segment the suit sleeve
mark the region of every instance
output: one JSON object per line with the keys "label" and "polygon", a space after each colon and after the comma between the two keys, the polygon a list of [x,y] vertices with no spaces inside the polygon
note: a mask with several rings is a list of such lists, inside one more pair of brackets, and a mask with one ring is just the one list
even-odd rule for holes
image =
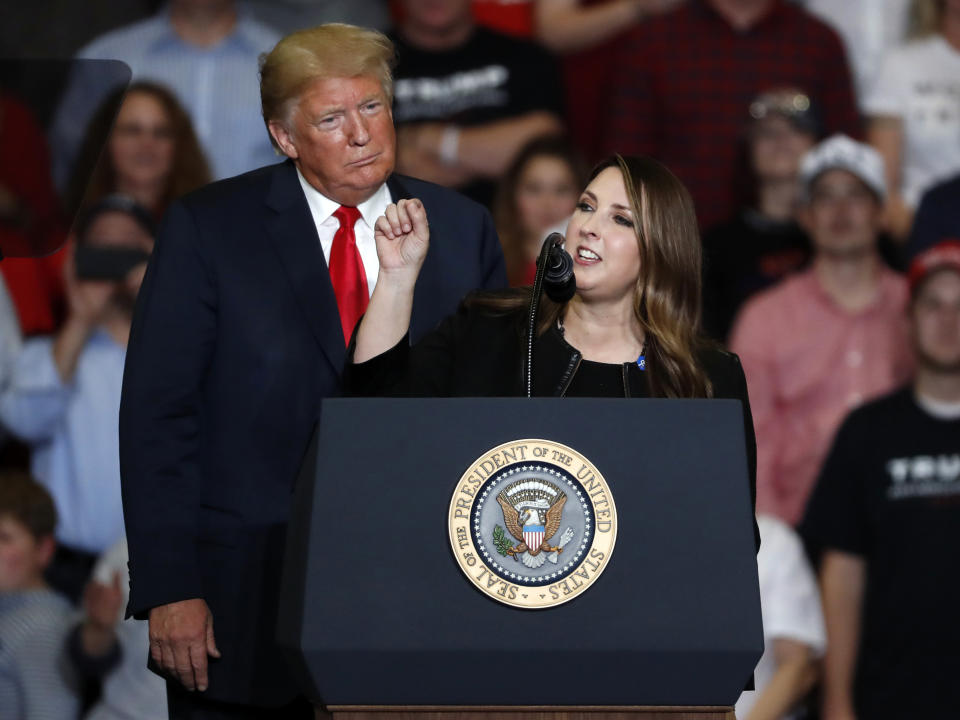
{"label": "suit sleeve", "polygon": [[216,301],[215,282],[210,263],[201,256],[201,237],[192,213],[183,205],[177,202],[168,210],[138,298],[126,359],[120,413],[120,457],[123,503],[130,558],[131,590],[127,613],[142,618],[151,607],[203,596],[195,542],[203,478],[199,458],[200,400],[204,375],[212,356],[216,330]]}

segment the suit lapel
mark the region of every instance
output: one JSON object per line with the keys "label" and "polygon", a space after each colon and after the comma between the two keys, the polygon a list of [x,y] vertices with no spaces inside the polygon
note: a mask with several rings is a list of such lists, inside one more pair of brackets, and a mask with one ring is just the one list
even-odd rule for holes
{"label": "suit lapel", "polygon": [[345,343],[338,313],[336,299],[313,219],[297,177],[295,166],[289,160],[279,166],[267,195],[267,205],[273,212],[266,223],[273,245],[280,258],[306,321],[325,356],[338,374],[342,372],[345,359]]}

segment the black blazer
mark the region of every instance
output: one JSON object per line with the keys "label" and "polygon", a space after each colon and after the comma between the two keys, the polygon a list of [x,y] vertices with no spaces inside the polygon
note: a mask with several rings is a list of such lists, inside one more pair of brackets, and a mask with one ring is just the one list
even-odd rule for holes
{"label": "black blazer", "polygon": [[[151,607],[189,598],[204,598],[212,609],[216,641],[223,657],[211,663],[208,698],[268,706],[288,702],[297,692],[274,642],[280,570],[293,483],[323,398],[340,395],[345,348],[336,301],[313,220],[292,163],[288,161],[207,186],[173,204],[167,212],[138,299],[126,360],[120,416],[120,462],[131,580],[128,614],[144,618]],[[463,294],[476,287],[502,287],[507,283],[501,251],[488,211],[455,192],[411,178],[393,176],[387,181],[394,200],[413,196],[423,200],[431,227],[431,244],[415,294],[412,333],[421,336],[455,308]]]}

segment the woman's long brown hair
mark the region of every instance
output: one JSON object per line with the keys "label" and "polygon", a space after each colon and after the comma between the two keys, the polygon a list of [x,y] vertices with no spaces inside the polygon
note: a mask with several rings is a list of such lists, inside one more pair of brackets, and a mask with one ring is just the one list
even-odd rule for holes
{"label": "woman's long brown hair", "polygon": [[[621,171],[636,224],[641,266],[634,293],[634,310],[646,337],[647,374],[651,395],[655,397],[688,398],[713,396],[711,383],[697,361],[697,355],[704,345],[699,333],[701,293],[701,243],[692,199],[683,184],[663,165],[647,157],[624,157],[617,155],[600,162],[589,175],[590,182],[606,168],[615,167]],[[496,295],[480,294],[474,296],[473,303],[501,312],[520,310],[530,302],[530,287]],[[543,296],[541,300],[538,332],[542,333],[555,324],[564,307]]]}
{"label": "woman's long brown hair", "polygon": [[[171,201],[210,182],[211,178],[210,170],[189,116],[171,91],[159,84],[146,81],[138,81],[129,86],[124,97],[139,93],[151,96],[163,107],[170,123],[174,144],[173,160],[164,195],[160,200],[160,207],[149,209],[159,218]],[[101,147],[98,141],[106,135],[118,111],[122,91],[117,91],[104,100],[89,123],[86,138],[74,166],[76,170],[67,191],[68,205],[88,207],[105,196],[117,190],[117,178],[110,155],[108,138],[107,147]],[[84,173],[94,168],[88,183]]]}

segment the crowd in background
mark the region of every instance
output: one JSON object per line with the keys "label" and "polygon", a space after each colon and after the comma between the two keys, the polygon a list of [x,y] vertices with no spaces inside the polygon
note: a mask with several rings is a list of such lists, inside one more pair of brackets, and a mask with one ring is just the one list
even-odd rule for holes
{"label": "crowd in background", "polygon": [[[758,690],[743,695],[737,717],[871,718],[951,682],[960,626],[948,610],[960,597],[957,581],[933,582],[957,553],[960,488],[960,399],[947,392],[914,405],[901,388],[931,372],[960,375],[960,358],[931,361],[922,330],[926,311],[949,312],[952,286],[933,275],[939,267],[960,267],[960,225],[960,0],[393,0],[331,0],[92,2],[103,33],[91,38],[88,23],[37,32],[37,40],[77,49],[76,58],[124,60],[134,73],[126,93],[95,67],[77,67],[65,80],[45,125],[13,94],[0,95],[0,245],[65,248],[42,259],[4,258],[0,271],[0,717],[29,718],[166,718],[163,682],[148,672],[145,624],[122,620],[127,581],[117,433],[123,365],[136,296],[159,224],[170,201],[207,183],[278,161],[260,115],[258,57],[287,33],[323,22],[348,21],[386,30],[397,47],[393,115],[397,129],[398,171],[457,189],[492,210],[512,286],[531,283],[541,242],[574,212],[588,167],[608,153],[649,154],[665,163],[691,189],[700,222],[704,249],[703,332],[740,355],[746,373],[758,445],[757,503],[762,541],[758,562],[767,651],[756,672]],[[26,3],[15,11],[26,36],[34,22]],[[6,52],[26,54],[7,24]],[[953,298],[953,332],[960,334],[960,309]],[[948,346],[950,319],[935,341]],[[57,208],[79,208],[75,221]],[[874,491],[883,476],[893,490]]]}

